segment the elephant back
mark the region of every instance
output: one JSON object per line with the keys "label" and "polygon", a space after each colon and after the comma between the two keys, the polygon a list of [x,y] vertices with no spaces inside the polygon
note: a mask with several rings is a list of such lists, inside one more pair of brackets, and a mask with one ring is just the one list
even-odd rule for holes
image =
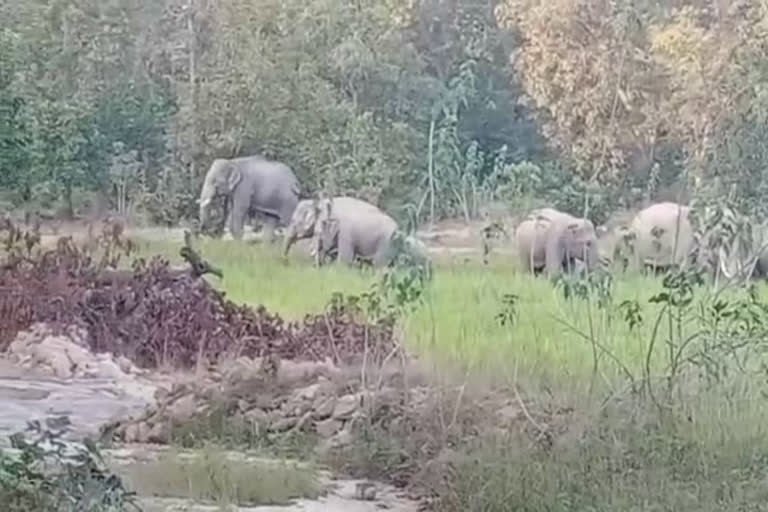
{"label": "elephant back", "polygon": [[639,212],[634,218],[629,229],[633,239],[633,251],[637,259],[645,265],[658,266],[668,266],[672,264],[685,264],[694,244],[694,235],[689,216],[690,208],[676,203],[665,202],[652,205]]}

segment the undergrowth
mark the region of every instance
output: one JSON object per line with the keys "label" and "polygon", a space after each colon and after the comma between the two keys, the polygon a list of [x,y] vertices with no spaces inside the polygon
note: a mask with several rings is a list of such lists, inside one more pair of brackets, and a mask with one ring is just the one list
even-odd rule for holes
{"label": "undergrowth", "polygon": [[11,437],[11,451],[6,449],[0,450],[0,501],[5,512],[122,512],[139,510],[134,493],[127,490],[120,478],[108,470],[96,445],[87,441],[81,444],[65,443],[60,439],[65,431],[44,429],[38,422],[30,422],[31,440],[26,438],[22,432]]}

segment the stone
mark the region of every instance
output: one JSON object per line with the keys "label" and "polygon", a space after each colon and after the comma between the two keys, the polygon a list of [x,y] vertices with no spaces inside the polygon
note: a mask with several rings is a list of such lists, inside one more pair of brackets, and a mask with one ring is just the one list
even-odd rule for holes
{"label": "stone", "polygon": [[328,439],[335,435],[336,433],[340,431],[343,426],[343,422],[332,418],[326,420],[315,422],[315,430],[320,437],[324,439]]}
{"label": "stone", "polygon": [[336,397],[331,396],[331,397],[324,398],[320,397],[313,406],[314,414],[314,418],[318,420],[329,418],[333,414],[336,403]]}
{"label": "stone", "polygon": [[355,487],[355,498],[359,500],[367,501],[371,501],[375,500],[377,494],[375,484],[371,482],[358,482]]}
{"label": "stone", "polygon": [[125,371],[124,373],[117,363],[110,359],[106,360],[99,361],[98,365],[94,368],[96,371],[96,375],[100,377],[119,379],[125,376]]}
{"label": "stone", "polygon": [[124,438],[124,442],[129,443],[134,443],[139,442],[139,429],[137,424],[130,424],[125,427],[123,438]]}
{"label": "stone", "polygon": [[350,445],[354,439],[348,428],[344,428],[332,437],[321,442],[315,447],[315,453],[321,457],[326,456],[335,448],[341,448]]}
{"label": "stone", "polygon": [[168,390],[164,388],[160,387],[157,387],[154,392],[153,397],[156,402],[161,402],[165,400],[170,394]]}
{"label": "stone", "polygon": [[273,408],[273,396],[269,394],[264,393],[260,393],[255,396],[252,401],[252,405],[258,408],[263,409],[269,409]]}
{"label": "stone", "polygon": [[134,373],[135,368],[131,361],[127,357],[120,355],[117,360],[117,364],[124,373],[129,374]]}
{"label": "stone", "polygon": [[153,425],[148,434],[148,442],[153,443],[162,444],[166,444],[169,442],[170,438],[169,432],[166,423],[161,422]]}
{"label": "stone", "polygon": [[240,357],[223,369],[224,377],[223,377],[226,382],[231,383],[254,379],[254,378],[258,378],[261,359],[253,360],[246,357]]}
{"label": "stone", "polygon": [[351,417],[358,407],[360,402],[360,396],[356,394],[352,395],[346,395],[339,398],[336,403],[333,410],[332,417],[336,419],[343,419]]}
{"label": "stone", "polygon": [[277,380],[280,385],[296,387],[302,382],[317,381],[321,376],[330,379],[339,373],[339,369],[334,366],[329,361],[319,362],[315,362],[301,361],[297,362],[286,360],[281,363],[277,373]]}
{"label": "stone", "polygon": [[254,408],[246,412],[244,416],[249,421],[254,424],[258,424],[260,425],[265,424],[268,420],[268,416],[266,412],[262,409],[258,408]]}
{"label": "stone", "polygon": [[311,409],[311,402],[308,401],[298,396],[294,395],[287,402],[283,403],[280,409],[288,415],[301,416]]}
{"label": "stone", "polygon": [[354,438],[350,428],[346,427],[338,432],[335,436],[331,438],[335,447],[343,447],[348,446],[353,443]]}
{"label": "stone", "polygon": [[314,401],[318,393],[319,385],[317,384],[313,384],[304,388],[297,389],[294,393],[294,398],[302,400]]}
{"label": "stone", "polygon": [[391,405],[399,402],[400,395],[396,389],[389,387],[384,387],[377,391],[371,391],[363,393],[363,408],[368,412],[374,413],[382,407]]}
{"label": "stone", "polygon": [[312,416],[312,412],[308,411],[298,420],[296,424],[293,428],[292,430],[297,431],[304,429],[304,428],[311,420]]}
{"label": "stone", "polygon": [[150,426],[147,422],[140,422],[137,427],[137,437],[136,442],[141,443],[148,443],[151,431],[152,430]]}
{"label": "stone", "polygon": [[515,404],[511,404],[502,408],[497,411],[497,415],[502,418],[505,422],[510,422],[510,423],[522,418],[524,414],[519,406]]}
{"label": "stone", "polygon": [[183,422],[187,421],[193,417],[197,409],[197,404],[193,395],[189,394],[181,397],[168,406],[167,413],[169,418],[176,422]]}
{"label": "stone", "polygon": [[59,353],[52,357],[46,362],[50,365],[54,375],[60,378],[71,378],[73,375],[73,370],[71,362],[65,353]]}
{"label": "stone", "polygon": [[299,419],[295,417],[283,417],[271,423],[268,430],[274,432],[285,432],[295,427],[298,423]]}

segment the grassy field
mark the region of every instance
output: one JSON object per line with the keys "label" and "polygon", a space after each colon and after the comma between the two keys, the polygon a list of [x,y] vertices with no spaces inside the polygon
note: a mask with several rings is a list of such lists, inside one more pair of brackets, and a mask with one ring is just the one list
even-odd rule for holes
{"label": "grassy field", "polygon": [[[708,287],[696,289],[696,299],[684,314],[659,314],[665,304],[648,301],[664,290],[660,277],[616,276],[609,304],[599,308],[595,294],[588,300],[568,299],[546,279],[519,274],[509,260],[499,256],[489,265],[462,261],[437,263],[434,278],[417,310],[403,320],[406,346],[413,353],[455,373],[456,367],[498,383],[518,385],[537,401],[571,405],[578,411],[568,428],[571,437],[546,454],[520,441],[494,446],[462,446],[470,458],[463,477],[440,491],[442,510],[671,510],[768,510],[768,407],[764,406],[768,390],[768,307],[747,304],[745,290],[727,290],[716,297]],[[300,319],[304,313],[322,311],[335,291],[353,295],[368,290],[377,278],[376,273],[332,265],[316,270],[306,257],[294,256],[286,263],[280,258],[279,249],[230,241],[200,241],[202,255],[222,268],[224,280],[210,279],[235,302],[261,304],[287,318]],[[179,263],[178,244],[153,242],[141,245],[144,253],[162,253]],[[503,324],[498,315],[505,311],[505,294],[515,294],[514,322]],[[623,302],[637,303],[642,322],[631,328]],[[730,307],[730,319],[713,327],[717,300]],[[765,284],[756,284],[761,301],[767,297]],[[650,383],[654,396],[650,401],[642,383]],[[749,316],[732,315],[749,310]]]}
{"label": "grassy field", "polygon": [[[406,344],[414,353],[460,364],[471,369],[504,377],[523,372],[554,379],[584,379],[594,370],[593,340],[603,346],[601,358],[612,357],[633,373],[639,372],[644,364],[649,341],[661,306],[648,300],[663,290],[660,278],[641,276],[623,276],[615,280],[611,307],[600,309],[594,301],[568,299],[546,279],[519,273],[509,258],[498,257],[487,266],[479,262],[439,261],[434,279],[426,291],[424,303],[405,320]],[[225,278],[210,277],[210,281],[237,303],[261,304],[289,319],[300,319],[305,313],[322,311],[334,292],[357,294],[368,291],[378,276],[372,269],[354,269],[334,264],[315,269],[306,257],[294,256],[284,262],[277,247],[245,244],[232,241],[201,241],[199,247],[203,255],[222,268]],[[631,329],[617,305],[626,300],[638,301],[644,323]],[[179,263],[178,243],[146,242],[142,250],[147,254],[159,253]],[[513,325],[502,325],[497,315],[503,311],[505,294],[517,295]],[[611,380],[618,364],[606,365],[604,378]]]}

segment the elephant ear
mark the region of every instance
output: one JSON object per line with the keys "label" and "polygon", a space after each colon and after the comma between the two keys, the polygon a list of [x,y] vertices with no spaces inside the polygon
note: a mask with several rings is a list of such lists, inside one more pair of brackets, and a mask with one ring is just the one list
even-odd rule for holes
{"label": "elephant ear", "polygon": [[230,193],[233,193],[238,185],[242,179],[242,173],[240,169],[236,166],[232,166],[231,171],[228,178],[228,188]]}

